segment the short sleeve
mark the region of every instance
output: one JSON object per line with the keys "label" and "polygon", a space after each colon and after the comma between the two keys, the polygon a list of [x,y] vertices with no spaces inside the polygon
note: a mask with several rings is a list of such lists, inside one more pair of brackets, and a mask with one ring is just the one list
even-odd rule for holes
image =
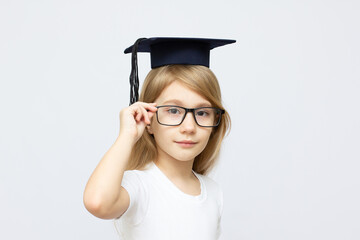
{"label": "short sleeve", "polygon": [[128,224],[132,225],[136,225],[140,223],[144,217],[146,213],[148,205],[148,189],[146,188],[146,184],[140,172],[135,170],[129,170],[124,172],[121,186],[126,189],[130,197],[130,203],[128,208],[125,212],[120,218]]}
{"label": "short sleeve", "polygon": [[219,186],[219,215],[218,221],[217,234],[217,238],[215,239],[219,239],[221,234],[222,234],[222,226],[221,222],[223,211],[223,193],[221,187]]}
{"label": "short sleeve", "polygon": [[223,192],[220,186],[219,189],[219,195],[220,209],[219,208],[220,212],[219,210],[220,214],[220,218],[222,216],[223,212]]}

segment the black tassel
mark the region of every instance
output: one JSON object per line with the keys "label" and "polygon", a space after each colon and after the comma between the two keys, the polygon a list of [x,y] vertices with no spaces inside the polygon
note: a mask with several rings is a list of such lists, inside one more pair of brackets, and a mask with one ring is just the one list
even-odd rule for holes
{"label": "black tassel", "polygon": [[128,105],[131,105],[136,102],[138,101],[139,95],[138,91],[139,89],[138,67],[137,64],[137,57],[138,45],[141,41],[147,39],[145,38],[139,38],[134,44],[132,50],[132,57],[131,55],[132,61],[130,79],[130,104]]}

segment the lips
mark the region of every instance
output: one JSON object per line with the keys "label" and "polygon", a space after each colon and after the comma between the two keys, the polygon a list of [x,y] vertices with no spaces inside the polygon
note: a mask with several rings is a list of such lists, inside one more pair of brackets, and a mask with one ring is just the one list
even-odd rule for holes
{"label": "lips", "polygon": [[196,144],[197,144],[196,142],[189,140],[183,140],[179,141],[174,141],[182,147],[192,147]]}

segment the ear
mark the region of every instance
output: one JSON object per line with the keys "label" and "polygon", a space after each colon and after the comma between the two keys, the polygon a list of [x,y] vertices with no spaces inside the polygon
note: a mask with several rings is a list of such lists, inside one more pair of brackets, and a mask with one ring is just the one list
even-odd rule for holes
{"label": "ear", "polygon": [[150,125],[148,125],[146,127],[147,131],[151,136],[153,133],[152,129]]}

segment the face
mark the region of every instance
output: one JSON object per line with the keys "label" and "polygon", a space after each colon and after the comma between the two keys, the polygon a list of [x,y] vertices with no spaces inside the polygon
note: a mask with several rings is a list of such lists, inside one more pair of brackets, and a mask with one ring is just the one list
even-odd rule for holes
{"label": "face", "polygon": [[[213,128],[205,127],[199,127],[196,123],[192,113],[190,111],[186,116],[183,122],[177,126],[165,126],[158,123],[155,115],[148,130],[154,136],[158,151],[158,156],[164,158],[168,158],[172,160],[184,161],[188,161],[192,160],[203,151],[207,144]],[[165,105],[175,105],[187,108],[206,107],[211,107],[210,102],[206,100],[203,96],[185,86],[178,81],[174,81],[164,89],[160,95],[155,101],[158,106]]]}

